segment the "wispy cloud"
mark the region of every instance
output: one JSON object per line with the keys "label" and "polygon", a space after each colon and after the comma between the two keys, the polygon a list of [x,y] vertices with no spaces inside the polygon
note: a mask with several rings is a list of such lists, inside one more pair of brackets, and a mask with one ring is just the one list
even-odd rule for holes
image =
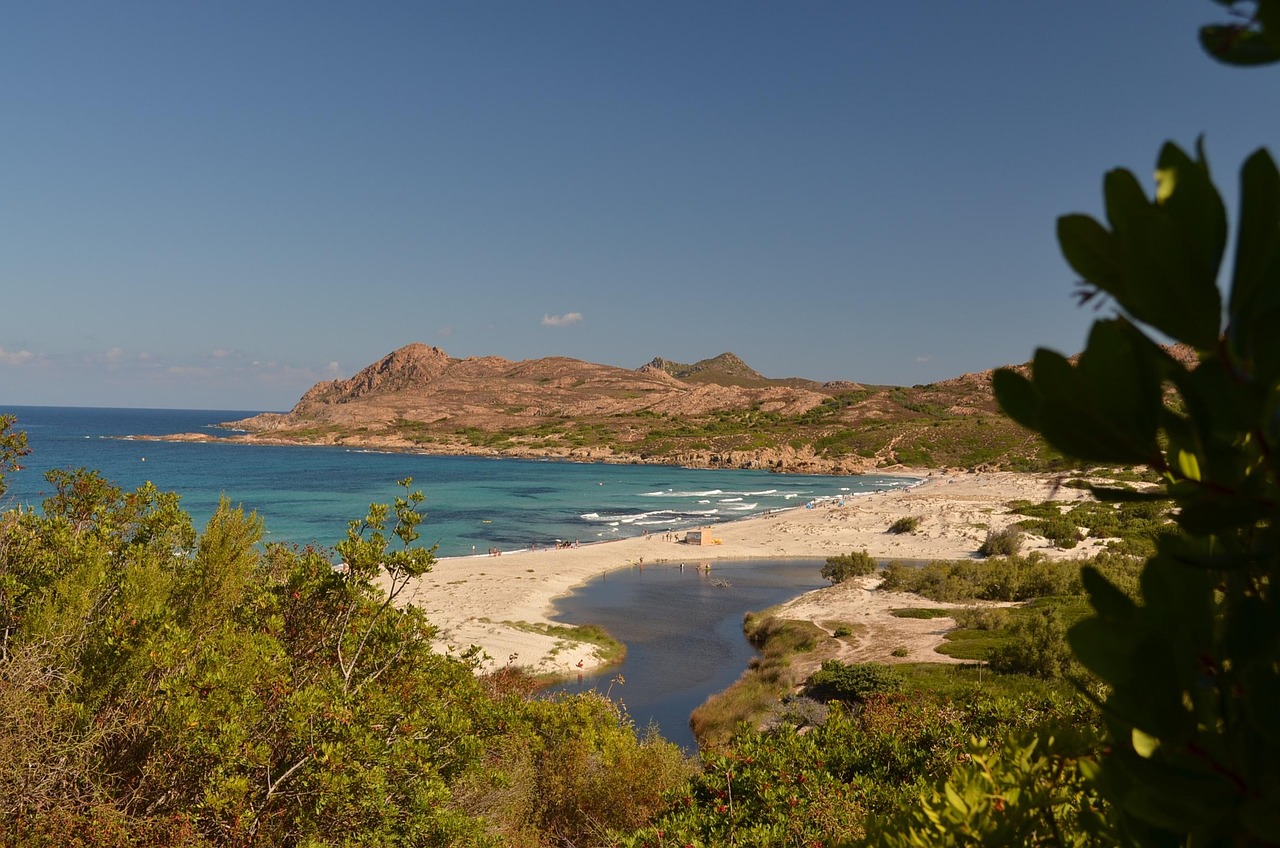
{"label": "wispy cloud", "polygon": [[0,364],[7,365],[21,365],[37,359],[36,354],[26,350],[10,351],[0,347]]}
{"label": "wispy cloud", "polygon": [[437,333],[440,337],[448,338],[453,336],[455,332],[455,328],[450,324],[439,329]]}
{"label": "wispy cloud", "polygon": [[915,362],[920,363],[925,363],[931,361],[933,357],[929,355],[922,355],[915,358]]}
{"label": "wispy cloud", "polygon": [[543,326],[558,327],[569,326],[583,321],[583,315],[578,312],[569,312],[559,316],[545,315],[541,322]]}

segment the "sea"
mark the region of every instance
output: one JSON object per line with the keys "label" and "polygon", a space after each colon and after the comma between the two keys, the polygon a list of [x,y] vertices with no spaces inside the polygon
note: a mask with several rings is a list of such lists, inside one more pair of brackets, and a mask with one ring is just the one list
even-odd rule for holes
{"label": "sea", "polygon": [[[426,495],[422,542],[438,545],[438,556],[484,556],[490,548],[511,551],[571,542],[590,544],[648,533],[675,531],[786,509],[801,509],[912,485],[916,478],[882,475],[851,477],[788,475],[748,470],[692,470],[679,467],[482,458],[382,452],[339,447],[265,446],[224,441],[235,432],[220,425],[257,413],[244,410],[185,410],[0,406],[0,414],[15,414],[32,450],[21,470],[7,474],[0,508],[37,508],[52,491],[44,475],[51,469],[93,469],[118,486],[131,490],[149,481],[163,491],[176,492],[199,529],[224,497],[264,520],[267,542],[332,545],[344,537],[348,521],[365,516],[371,503],[388,503],[400,492],[396,481],[408,477]],[[743,613],[772,606],[822,584],[819,560],[760,560],[713,563],[709,572],[692,558],[684,568],[670,564],[610,572],[588,582],[557,603],[558,619],[572,624],[598,623],[629,646],[625,662],[597,677],[569,681],[556,691],[599,689],[623,704],[639,727],[654,725],[664,736],[692,751],[696,747],[688,723],[689,713],[707,697],[729,686],[755,653],[740,632]],[[136,437],[195,432],[216,437],[210,442],[164,442]]]}
{"label": "sea", "polygon": [[[424,543],[438,545],[437,556],[483,555],[491,548],[508,551],[575,542],[587,544],[651,533],[673,531],[908,486],[914,478],[883,475],[844,477],[781,474],[752,470],[697,470],[676,467],[427,455],[336,447],[248,445],[223,440],[236,432],[220,426],[257,413],[244,410],[186,410],[0,406],[0,414],[17,415],[17,429],[26,431],[31,454],[23,460],[23,470],[8,474],[0,508],[38,507],[51,490],[44,473],[51,469],[91,468],[118,486],[131,490],[149,481],[162,491],[176,492],[199,529],[224,497],[263,518],[269,541],[331,546],[344,537],[348,522],[365,516],[371,503],[389,503],[400,491],[396,482],[409,476],[424,494],[426,518],[419,528]],[[193,432],[216,437],[212,442],[165,442],[135,438]]]}

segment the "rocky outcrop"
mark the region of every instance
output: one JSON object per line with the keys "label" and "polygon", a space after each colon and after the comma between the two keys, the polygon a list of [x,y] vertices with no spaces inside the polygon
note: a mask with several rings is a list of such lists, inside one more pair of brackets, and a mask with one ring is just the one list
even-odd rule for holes
{"label": "rocky outcrop", "polygon": [[1014,452],[1023,455],[1036,450],[1026,434],[997,410],[987,372],[914,388],[865,385],[850,381],[817,382],[798,378],[765,378],[729,352],[688,366],[657,358],[635,370],[558,357],[513,361],[498,357],[456,358],[437,348],[414,343],[391,353],[347,379],[317,383],[285,414],[263,414],[227,425],[247,431],[236,439],[283,444],[345,445],[432,453],[554,458],[577,461],[670,464],[710,468],[751,468],[804,473],[854,473],[893,466],[903,458],[914,464],[966,464],[971,455],[986,461]]}
{"label": "rocky outcrop", "polygon": [[[653,363],[635,371],[558,356],[515,362],[498,357],[452,358],[439,348],[413,343],[395,351],[346,380],[326,381],[311,388],[287,415],[264,414],[230,424],[257,434],[326,426],[385,428],[398,425],[447,423],[451,432],[475,427],[488,431],[536,426],[565,419],[614,418],[642,415],[688,417],[755,404],[794,415],[819,405],[828,394],[784,385],[745,386],[713,382],[687,383]],[[742,363],[735,355],[725,354],[707,362]],[[757,374],[743,363],[737,373]]]}
{"label": "rocky outcrop", "polygon": [[424,386],[455,362],[440,348],[414,342],[396,350],[377,362],[363,369],[348,380],[336,380],[319,383],[303,395],[293,411],[302,412],[320,405],[334,403],[346,403],[368,395],[412,389]]}

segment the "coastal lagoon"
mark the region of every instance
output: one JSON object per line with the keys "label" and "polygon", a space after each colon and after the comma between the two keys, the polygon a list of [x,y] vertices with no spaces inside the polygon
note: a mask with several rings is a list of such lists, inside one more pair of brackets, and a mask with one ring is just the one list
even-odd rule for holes
{"label": "coastal lagoon", "polygon": [[[693,751],[697,748],[689,724],[690,713],[711,695],[726,689],[742,674],[755,651],[741,632],[745,612],[762,610],[827,584],[820,575],[823,560],[762,560],[704,563],[693,560],[614,570],[596,579],[556,602],[556,619],[567,624],[600,624],[628,647],[625,662],[598,675],[551,688],[553,692],[575,692],[596,689],[623,703],[629,716],[641,728],[654,724],[664,737]],[[613,682],[620,674],[625,682],[620,685]]]}
{"label": "coastal lagoon", "polygon": [[843,477],[774,474],[766,471],[698,470],[652,465],[624,465],[375,452],[339,447],[295,447],[212,442],[194,443],[133,440],[129,436],[200,432],[215,436],[232,434],[216,425],[253,414],[242,410],[159,410],[0,406],[0,413],[18,415],[18,428],[27,432],[32,454],[24,460],[24,469],[5,478],[10,490],[0,506],[37,505],[50,492],[43,473],[50,468],[91,468],[128,490],[151,480],[161,491],[176,491],[200,528],[223,496],[264,518],[270,541],[331,545],[344,537],[347,521],[364,517],[371,502],[389,502],[397,493],[396,481],[410,476],[426,496],[422,541],[439,544],[438,556],[462,556],[495,548],[506,551],[577,541],[583,544],[701,526],[825,500],[834,500],[909,486],[915,479],[882,475]]}

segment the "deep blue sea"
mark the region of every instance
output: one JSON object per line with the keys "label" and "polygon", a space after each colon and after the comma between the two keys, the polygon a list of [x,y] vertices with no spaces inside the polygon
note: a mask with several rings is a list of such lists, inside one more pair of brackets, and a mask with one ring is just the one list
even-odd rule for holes
{"label": "deep blue sea", "polygon": [[215,436],[232,435],[216,425],[256,413],[243,410],[177,410],[0,406],[0,414],[15,414],[32,450],[22,470],[8,475],[8,491],[0,506],[38,505],[50,490],[43,473],[52,468],[92,468],[119,486],[131,489],[149,481],[163,491],[176,491],[200,528],[223,495],[264,518],[269,540],[330,545],[342,538],[348,521],[365,516],[370,503],[391,501],[397,493],[396,481],[410,476],[426,496],[427,519],[420,527],[424,542],[439,544],[439,556],[462,555],[495,547],[507,551],[564,540],[587,543],[701,525],[804,504],[812,500],[847,497],[911,484],[911,478],[870,475],[858,477],[783,475],[762,471],[694,470],[663,466],[594,464],[373,452],[337,447],[292,447],[132,440],[128,436],[202,432]]}

